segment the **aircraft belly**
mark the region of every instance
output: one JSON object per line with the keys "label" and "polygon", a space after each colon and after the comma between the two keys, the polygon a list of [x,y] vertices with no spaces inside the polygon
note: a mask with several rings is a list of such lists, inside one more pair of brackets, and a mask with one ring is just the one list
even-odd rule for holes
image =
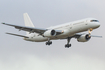
{"label": "aircraft belly", "polygon": [[37,36],[35,37],[25,38],[25,40],[35,42],[43,42],[48,40],[48,38],[46,37],[41,36]]}
{"label": "aircraft belly", "polygon": [[41,36],[33,38],[34,41],[37,42],[43,42],[48,40],[48,38],[46,37]]}

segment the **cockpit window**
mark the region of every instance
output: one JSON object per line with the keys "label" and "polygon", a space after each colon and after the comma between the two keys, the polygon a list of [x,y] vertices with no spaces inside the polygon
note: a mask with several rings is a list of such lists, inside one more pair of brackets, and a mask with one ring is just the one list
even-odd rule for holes
{"label": "cockpit window", "polygon": [[91,20],[91,22],[100,22],[97,20]]}

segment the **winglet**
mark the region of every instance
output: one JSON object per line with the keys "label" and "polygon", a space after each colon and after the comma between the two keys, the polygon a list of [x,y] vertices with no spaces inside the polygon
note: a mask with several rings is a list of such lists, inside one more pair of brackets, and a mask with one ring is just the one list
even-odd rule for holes
{"label": "winglet", "polygon": [[6,24],[4,22],[0,24]]}

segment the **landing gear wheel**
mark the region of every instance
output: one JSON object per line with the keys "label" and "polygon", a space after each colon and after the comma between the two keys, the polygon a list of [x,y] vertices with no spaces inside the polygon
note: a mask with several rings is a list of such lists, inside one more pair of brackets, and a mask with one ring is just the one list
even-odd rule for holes
{"label": "landing gear wheel", "polygon": [[52,44],[52,40],[51,42],[49,37],[48,40],[48,42],[46,42],[46,45],[51,45]]}
{"label": "landing gear wheel", "polygon": [[65,48],[67,48],[71,47],[71,43],[70,45],[69,43],[71,39],[69,36],[67,39],[67,45],[66,43]]}
{"label": "landing gear wheel", "polygon": [[65,48],[67,48],[71,47],[71,44],[67,44],[66,43]]}
{"label": "landing gear wheel", "polygon": [[48,41],[50,42],[46,42],[46,45],[51,45],[52,43],[52,41]]}

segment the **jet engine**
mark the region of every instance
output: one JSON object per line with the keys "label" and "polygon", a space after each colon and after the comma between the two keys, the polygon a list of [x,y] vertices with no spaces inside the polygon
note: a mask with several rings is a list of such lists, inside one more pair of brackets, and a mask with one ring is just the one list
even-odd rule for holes
{"label": "jet engine", "polygon": [[46,37],[56,36],[55,35],[57,34],[55,30],[49,30],[45,31],[43,35]]}
{"label": "jet engine", "polygon": [[83,35],[82,35],[78,38],[77,39],[78,42],[86,42],[90,40],[91,36],[89,34],[85,34]]}

